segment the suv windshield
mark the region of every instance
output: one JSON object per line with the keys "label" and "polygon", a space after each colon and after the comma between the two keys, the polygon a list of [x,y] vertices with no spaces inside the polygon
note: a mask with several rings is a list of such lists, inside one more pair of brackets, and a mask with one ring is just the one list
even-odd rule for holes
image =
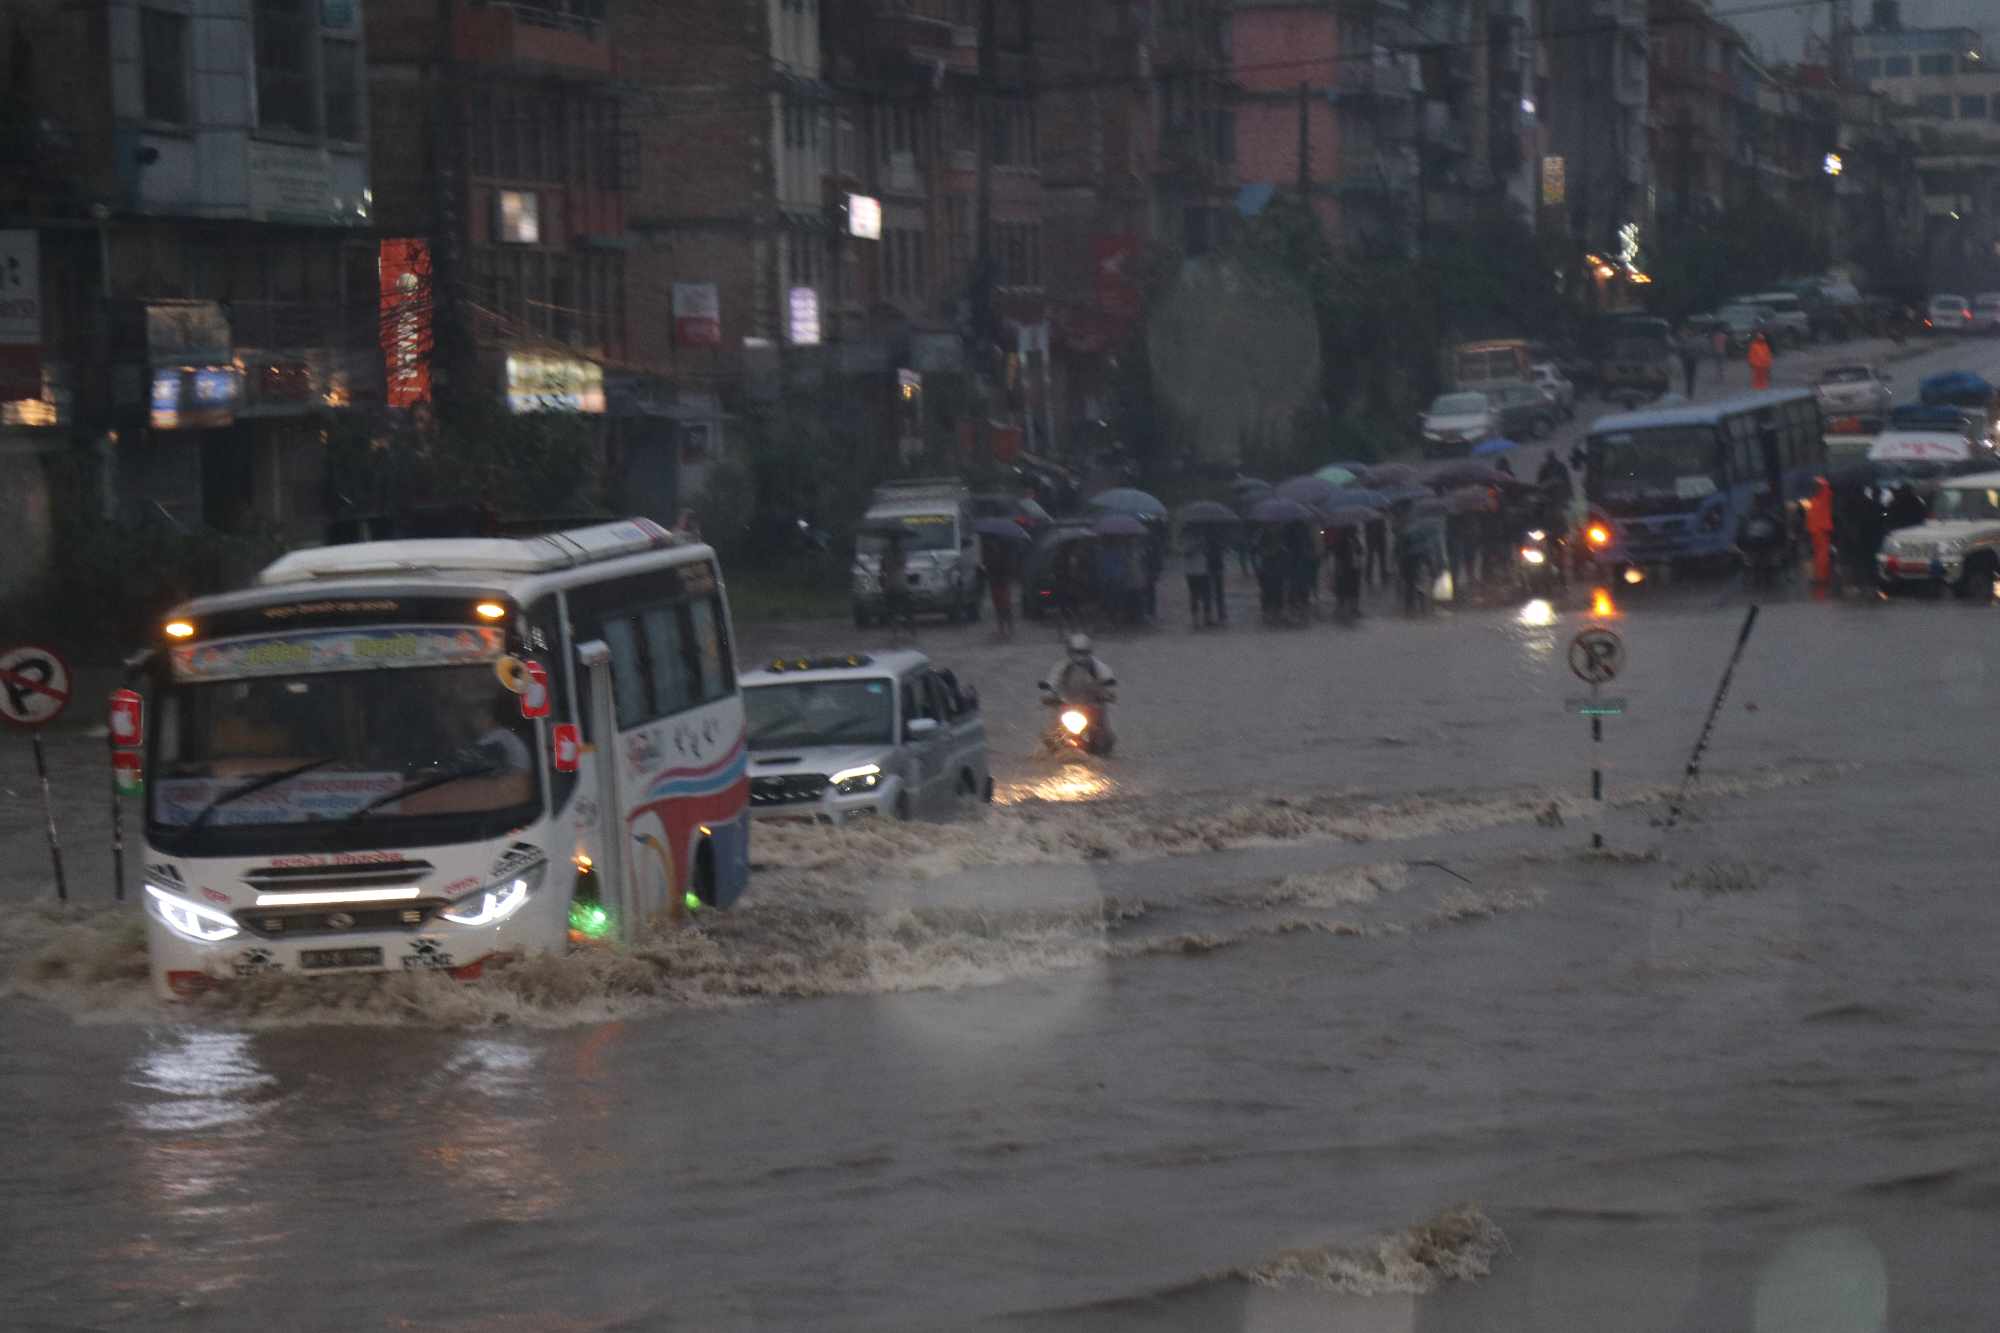
{"label": "suv windshield", "polygon": [[1436,416],[1470,415],[1484,412],[1489,408],[1486,395],[1479,393],[1456,393],[1439,396],[1431,405],[1430,414]]}
{"label": "suv windshield", "polygon": [[1828,384],[1861,383],[1866,382],[1872,378],[1870,371],[1866,367],[1852,366],[1830,368],[1821,377],[1821,383]]}
{"label": "suv windshield", "polygon": [[538,803],[534,728],[520,716],[520,700],[501,685],[490,663],[443,667],[286,674],[163,685],[157,706],[155,780],[149,784],[148,822],[169,837],[198,823],[203,834],[248,827],[271,829],[340,819],[419,780],[450,771],[467,775],[380,805],[369,817],[370,826],[445,816],[518,818]]}
{"label": "suv windshield", "polygon": [[746,686],[744,693],[749,749],[755,750],[822,745],[891,744],[894,736],[894,683],[884,677],[853,680],[803,681]]}
{"label": "suv windshield", "polygon": [[[870,518],[868,522],[878,528],[894,523],[906,533],[904,544],[906,550],[951,550],[954,546],[954,520],[951,514],[939,513]],[[857,539],[857,548],[862,554],[878,555],[887,547],[888,537],[880,530],[862,532]]]}
{"label": "suv windshield", "polygon": [[2000,488],[1980,488],[1947,486],[1939,491],[1933,503],[1930,516],[1933,520],[1986,520],[2000,518]]}

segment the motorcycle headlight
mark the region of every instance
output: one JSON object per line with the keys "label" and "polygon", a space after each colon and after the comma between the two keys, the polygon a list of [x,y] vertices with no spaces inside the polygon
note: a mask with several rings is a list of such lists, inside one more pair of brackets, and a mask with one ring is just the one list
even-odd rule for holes
{"label": "motorcycle headlight", "polygon": [[855,795],[874,790],[881,783],[881,771],[878,764],[869,763],[837,771],[828,780],[840,795]]}
{"label": "motorcycle headlight", "polygon": [[1524,563],[1534,566],[1539,566],[1544,564],[1546,560],[1546,554],[1538,548],[1530,546],[1520,548],[1520,556]]}
{"label": "motorcycle headlight", "polygon": [[1589,545],[1594,548],[1601,548],[1607,546],[1612,538],[1609,528],[1602,524],[1591,524],[1586,531],[1586,538]]}
{"label": "motorcycle headlight", "polygon": [[1074,736],[1083,734],[1088,725],[1088,716],[1083,711],[1075,709],[1063,710],[1060,716],[1060,722],[1065,731]]}
{"label": "motorcycle headlight", "polygon": [[1536,542],[1540,542],[1545,541],[1547,535],[1545,531],[1540,529],[1529,530],[1527,535],[1530,540]]}
{"label": "motorcycle headlight", "polygon": [[496,924],[515,914],[542,883],[547,871],[547,863],[543,862],[522,873],[494,883],[454,901],[440,912],[442,919],[461,926],[483,926]]}
{"label": "motorcycle headlight", "polygon": [[240,928],[232,917],[225,913],[193,901],[147,882],[144,886],[156,917],[177,935],[196,943],[217,943],[240,934]]}

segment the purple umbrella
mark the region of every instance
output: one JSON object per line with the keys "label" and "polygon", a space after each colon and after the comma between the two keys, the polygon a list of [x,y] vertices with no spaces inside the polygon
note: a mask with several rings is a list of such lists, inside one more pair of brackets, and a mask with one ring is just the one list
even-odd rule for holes
{"label": "purple umbrella", "polygon": [[1315,512],[1305,505],[1279,496],[1272,496],[1260,501],[1250,509],[1248,516],[1252,522],[1262,523],[1315,522]]}
{"label": "purple umbrella", "polygon": [[1179,512],[1178,521],[1184,527],[1210,525],[1232,525],[1240,522],[1240,518],[1233,510],[1218,502],[1200,499],[1187,505]]}
{"label": "purple umbrella", "polygon": [[1331,528],[1358,528],[1383,519],[1384,515],[1375,509],[1359,506],[1344,506],[1334,510],[1325,517],[1324,526]]}

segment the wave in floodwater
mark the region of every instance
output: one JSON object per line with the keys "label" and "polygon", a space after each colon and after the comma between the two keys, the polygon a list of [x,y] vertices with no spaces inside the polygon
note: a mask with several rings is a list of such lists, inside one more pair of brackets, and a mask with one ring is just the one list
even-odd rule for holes
{"label": "wave in floodwater", "polygon": [[[1541,904],[1545,890],[1519,881],[1458,885],[1406,911],[1390,910],[1410,885],[1409,866],[1387,861],[1225,886],[1161,901],[1128,900],[1076,888],[1079,875],[1018,875],[1005,901],[951,904],[922,898],[924,881],[982,866],[1083,866],[1116,858],[1174,856],[1308,839],[1366,841],[1531,821],[1571,799],[1538,791],[1513,796],[1423,797],[1368,803],[1341,794],[1274,797],[1192,815],[1143,803],[1109,809],[1011,807],[967,824],[758,828],[756,889],[737,909],[654,930],[627,948],[588,946],[518,961],[469,983],[431,974],[249,978],[181,1005],[163,1006],[149,991],[141,909],[47,904],[0,919],[0,970],[6,994],[39,998],[84,1021],[158,1021],[163,1015],[247,1024],[570,1025],[653,1009],[990,985],[1128,958],[1204,956],[1254,938],[1286,935],[1379,936],[1472,923]],[[1819,779],[1823,770],[1774,770],[1707,785],[1710,795]]]}
{"label": "wave in floodwater", "polygon": [[1286,1250],[1262,1262],[1209,1275],[1208,1282],[1239,1281],[1267,1287],[1302,1287],[1359,1296],[1426,1295],[1448,1282],[1470,1282],[1489,1275],[1494,1260],[1508,1248],[1503,1230],[1474,1205],[1464,1204],[1443,1211],[1425,1222],[1377,1237],[1354,1247],[1328,1246]]}

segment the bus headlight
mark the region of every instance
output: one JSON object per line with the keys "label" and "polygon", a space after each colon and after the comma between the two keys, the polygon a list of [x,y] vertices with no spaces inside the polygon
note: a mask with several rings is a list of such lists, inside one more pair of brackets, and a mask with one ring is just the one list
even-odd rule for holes
{"label": "bus headlight", "polygon": [[535,889],[539,888],[546,874],[548,864],[544,862],[510,879],[500,881],[454,901],[440,912],[442,919],[461,926],[485,926],[500,923],[517,912]]}
{"label": "bus headlight", "polygon": [[235,937],[241,929],[230,915],[190,900],[147,882],[144,886],[156,917],[172,931],[183,938],[198,943],[216,943]]}

